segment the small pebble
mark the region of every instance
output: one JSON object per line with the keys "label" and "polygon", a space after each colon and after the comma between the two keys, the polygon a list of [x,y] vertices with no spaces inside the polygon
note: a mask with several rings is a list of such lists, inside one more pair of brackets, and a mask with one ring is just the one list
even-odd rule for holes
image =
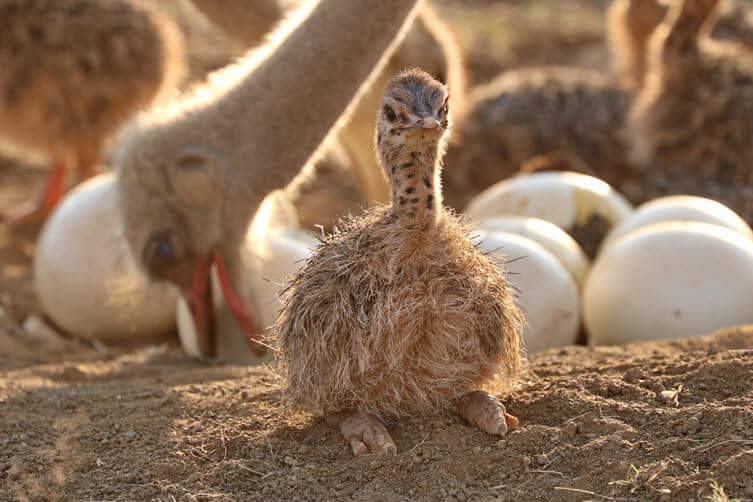
{"label": "small pebble", "polygon": [[549,459],[547,455],[543,454],[540,454],[536,456],[536,462],[541,466],[547,465],[549,463]]}
{"label": "small pebble", "polygon": [[625,372],[624,379],[627,383],[635,384],[644,377],[643,372],[637,368],[630,368]]}
{"label": "small pebble", "polygon": [[681,391],[681,387],[677,389],[660,391],[659,393],[659,397],[666,405],[671,406],[675,406],[675,407],[679,405],[679,395]]}
{"label": "small pebble", "polygon": [[612,382],[610,382],[607,387],[608,392],[613,395],[621,395],[622,393],[622,388],[618,385]]}
{"label": "small pebble", "polygon": [[658,381],[653,381],[655,382],[651,382],[648,384],[648,388],[654,392],[659,393],[665,390],[663,383]]}
{"label": "small pebble", "polygon": [[477,455],[481,454],[482,450],[483,449],[479,446],[478,446],[473,449],[473,453],[476,455]]}
{"label": "small pebble", "polygon": [[682,428],[683,432],[690,434],[694,433],[698,431],[700,427],[700,422],[698,418],[694,416],[686,420]]}
{"label": "small pebble", "polygon": [[608,432],[613,433],[622,430],[626,428],[626,424],[622,421],[614,418],[608,417],[604,417],[606,418],[597,419],[593,422],[604,425]]}
{"label": "small pebble", "polygon": [[525,466],[523,467],[528,467],[532,465],[532,460],[530,457],[526,456],[522,457],[522,464]]}
{"label": "small pebble", "polygon": [[27,471],[24,465],[16,462],[11,465],[9,469],[7,469],[7,474],[10,479],[14,479],[19,477]]}
{"label": "small pebble", "polygon": [[286,465],[291,466],[297,466],[299,463],[296,459],[291,456],[285,456],[283,460]]}
{"label": "small pebble", "polygon": [[570,437],[574,437],[578,432],[578,427],[577,423],[573,422],[568,422],[565,426],[565,433]]}

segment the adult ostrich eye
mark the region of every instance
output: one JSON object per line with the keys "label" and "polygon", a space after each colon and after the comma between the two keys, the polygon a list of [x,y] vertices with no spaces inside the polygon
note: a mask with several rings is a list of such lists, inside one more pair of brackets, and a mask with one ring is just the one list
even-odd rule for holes
{"label": "adult ostrich eye", "polygon": [[395,121],[397,117],[395,111],[388,105],[384,105],[384,107],[383,112],[385,117],[389,122],[393,122]]}
{"label": "adult ostrich eye", "polygon": [[449,111],[449,104],[446,100],[441,110],[443,115],[447,115]]}
{"label": "adult ostrich eye", "polygon": [[180,258],[180,249],[174,237],[169,233],[164,232],[155,235],[149,240],[144,250],[144,262],[151,273],[157,276],[166,268],[176,263]]}

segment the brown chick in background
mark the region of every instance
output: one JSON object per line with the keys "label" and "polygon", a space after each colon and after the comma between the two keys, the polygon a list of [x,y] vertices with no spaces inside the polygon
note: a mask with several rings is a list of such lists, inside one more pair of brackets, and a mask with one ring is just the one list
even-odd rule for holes
{"label": "brown chick in background", "polygon": [[51,161],[52,168],[40,201],[26,203],[7,216],[12,224],[40,224],[52,210],[65,192],[67,172],[75,170],[78,182],[95,174],[106,141],[128,118],[176,83],[182,67],[182,43],[178,32],[171,20],[147,4],[123,0],[0,0],[0,135],[15,147],[46,155]]}
{"label": "brown chick in background", "polygon": [[[648,41],[655,28],[664,20],[668,7],[674,0],[614,0],[610,5],[607,15],[607,36],[614,63],[615,71],[621,85],[626,89],[635,90],[641,86],[647,69],[648,49]],[[721,41],[728,41],[753,49],[753,9],[748,2],[727,0],[720,2],[709,22],[711,38]]]}
{"label": "brown chick in background", "polygon": [[573,67],[541,66],[507,71],[491,82],[474,89],[466,103],[466,112],[457,125],[456,135],[448,151],[447,163],[453,167],[445,172],[445,194],[449,205],[459,210],[474,196],[487,187],[512,175],[553,166],[590,172],[616,185],[630,170],[623,130],[635,86],[631,81],[640,70],[638,57],[655,27],[661,22],[665,10],[653,0],[615,0],[610,6],[607,25],[610,45],[616,61],[616,74]]}
{"label": "brown chick in background", "polygon": [[648,71],[630,112],[629,129],[631,144],[631,160],[640,167],[662,166],[680,168],[691,176],[700,176],[717,181],[750,185],[753,181],[750,168],[753,160],[753,53],[739,45],[712,40],[707,34],[717,0],[681,0],[675,4],[652,37],[649,47]]}
{"label": "brown chick in background", "polygon": [[[615,0],[610,8],[608,19],[609,42],[615,57],[616,75],[575,68],[542,67],[509,71],[491,83],[476,89],[468,101],[466,115],[458,126],[457,137],[448,151],[447,163],[454,168],[446,171],[445,190],[449,205],[461,210],[471,198],[486,187],[532,166],[525,164],[536,157],[536,169],[550,165],[560,165],[562,159],[570,159],[569,165],[599,177],[622,190],[636,203],[672,192],[672,182],[666,182],[668,165],[660,156],[652,169],[662,176],[648,180],[645,174],[634,172],[635,162],[647,163],[650,155],[640,156],[641,143],[653,141],[644,137],[635,125],[628,127],[628,114],[639,105],[636,99],[646,102],[652,84],[644,81],[644,73],[652,68],[646,60],[650,53],[649,40],[665,17],[667,7],[659,0]],[[689,121],[689,112],[695,114],[693,125],[686,128],[683,120],[668,121],[666,130],[675,129],[675,135],[683,128],[687,142],[692,134],[699,134],[692,147],[684,150],[688,157],[705,158],[694,148],[709,144],[706,131],[700,132],[697,126],[701,116],[730,91],[722,92],[705,104],[699,94],[710,87],[701,81],[692,92],[692,83],[702,78],[692,69],[680,70],[682,58],[678,58],[670,65],[677,68],[676,76],[686,82],[684,89],[673,88],[663,100],[689,105],[684,114]],[[725,10],[707,24],[713,35],[722,38],[724,33],[737,29],[738,44],[724,44],[732,59],[737,57],[742,68],[747,57],[745,21],[735,19],[744,7],[740,4],[732,10]],[[723,195],[715,187],[698,185],[682,189],[699,195],[718,196]],[[725,132],[732,140],[745,132],[741,121]],[[739,211],[743,210],[740,203],[726,190],[723,198]],[[696,104],[686,98],[693,92],[699,95]],[[708,114],[707,126],[717,120]],[[708,75],[711,81],[719,81],[721,77]]]}
{"label": "brown chick in background", "polygon": [[446,170],[444,181],[448,206],[462,210],[470,199],[484,189],[516,173],[531,158],[556,154],[567,155],[592,168],[598,176],[612,183],[623,177],[628,168],[626,145],[621,135],[631,97],[629,93],[617,86],[609,74],[584,69],[560,67],[540,67],[506,72],[495,80],[474,90],[468,101],[467,112],[457,127],[457,134],[448,151],[446,163],[453,168]]}
{"label": "brown chick in background", "polygon": [[371,451],[396,452],[396,447],[381,418],[454,410],[486,433],[503,435],[518,423],[495,397],[478,389],[499,374],[509,382],[517,377],[522,367],[520,333],[524,321],[502,272],[468,239],[468,229],[443,207],[440,178],[441,164],[448,128],[448,88],[421,70],[410,69],[389,80],[378,114],[376,141],[379,161],[391,184],[391,205],[374,207],[363,216],[347,220],[315,250],[302,271],[293,279],[277,324],[280,368],[286,382],[285,395],[297,406],[326,415],[328,423],[342,432],[356,456]]}

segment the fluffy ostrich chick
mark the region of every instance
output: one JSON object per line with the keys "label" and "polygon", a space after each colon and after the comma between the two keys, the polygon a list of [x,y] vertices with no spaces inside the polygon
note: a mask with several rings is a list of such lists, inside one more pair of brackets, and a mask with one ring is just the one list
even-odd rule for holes
{"label": "fluffy ostrich chick", "polygon": [[79,182],[95,174],[104,142],[131,115],[150,102],[164,90],[172,88],[180,75],[182,67],[182,43],[179,33],[171,20],[147,4],[123,0],[0,0],[0,134],[14,146],[44,154],[51,159],[52,167],[41,200],[22,205],[7,216],[13,224],[36,224],[45,219],[63,195],[68,171],[75,167]]}
{"label": "fluffy ostrich chick", "polygon": [[518,423],[495,397],[477,389],[498,374],[512,380],[521,369],[520,333],[523,320],[503,275],[489,258],[476,249],[456,217],[443,209],[440,187],[440,169],[448,125],[448,89],[421,69],[403,71],[389,81],[378,115],[376,139],[379,161],[391,184],[391,204],[374,208],[362,217],[348,220],[318,247],[303,270],[292,281],[278,322],[280,367],[286,379],[286,395],[295,405],[326,414],[328,424],[341,430],[356,455],[374,451],[396,452],[396,447],[381,418],[454,409],[468,421],[488,433],[503,435]]}

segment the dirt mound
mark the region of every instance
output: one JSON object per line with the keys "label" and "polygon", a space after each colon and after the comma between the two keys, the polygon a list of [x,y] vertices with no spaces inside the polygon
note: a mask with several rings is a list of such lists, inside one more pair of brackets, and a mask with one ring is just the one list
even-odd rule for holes
{"label": "dirt mound", "polygon": [[353,499],[362,500],[486,500],[600,499],[629,500],[693,500],[712,495],[714,482],[739,500],[753,499],[753,326],[724,331],[701,339],[606,348],[568,348],[532,357],[530,379],[506,401],[509,410],[521,419],[521,428],[501,440],[477,431],[453,416],[417,417],[389,425],[399,449],[398,455],[353,458],[346,443],[316,417],[290,413],[279,404],[278,382],[270,369],[203,365],[186,360],[176,349],[164,347],[124,354],[108,360],[40,365],[0,372],[0,498],[35,500],[50,499],[275,500]]}

